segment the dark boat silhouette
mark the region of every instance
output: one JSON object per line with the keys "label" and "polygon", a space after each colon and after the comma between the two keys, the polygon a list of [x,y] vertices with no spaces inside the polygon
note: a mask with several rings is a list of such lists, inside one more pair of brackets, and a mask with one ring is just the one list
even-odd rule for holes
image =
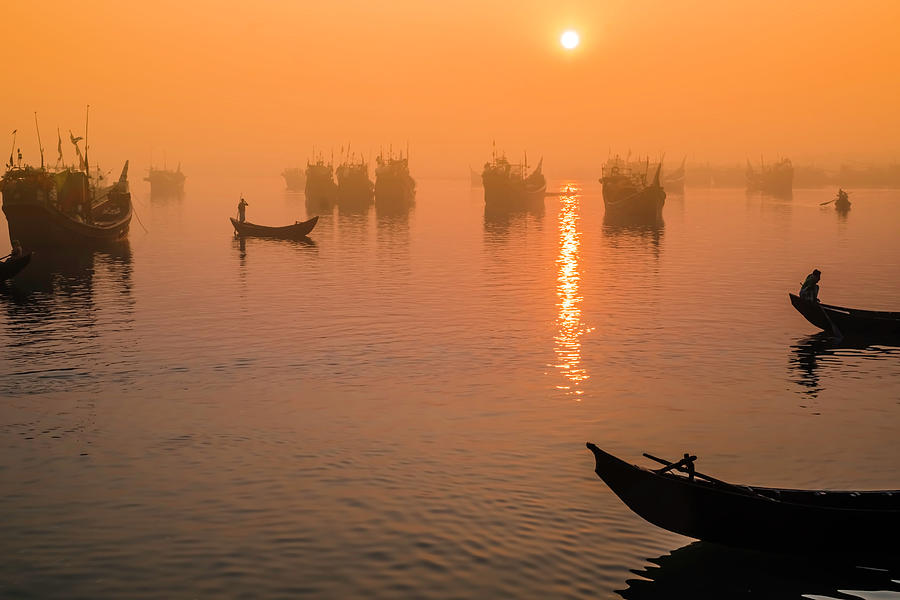
{"label": "dark boat silhouette", "polygon": [[168,197],[179,197],[183,195],[184,191],[185,176],[182,172],[180,162],[176,170],[172,171],[165,168],[161,169],[150,167],[148,176],[143,179],[149,182],[151,187],[151,197],[163,198]]}
{"label": "dark boat silhouette", "polygon": [[302,191],[305,189],[306,181],[306,174],[304,169],[297,167],[295,168],[285,168],[281,174],[285,181],[287,191]]}
{"label": "dark boat silhouette", "polygon": [[806,300],[795,294],[789,293],[790,300],[795,309],[807,319],[813,325],[839,338],[848,337],[867,337],[900,340],[900,312],[876,311],[855,309]]}
{"label": "dark boat silhouette", "polygon": [[392,209],[399,210],[410,207],[415,203],[416,187],[415,179],[410,176],[408,158],[408,150],[405,158],[401,153],[396,159],[391,151],[386,158],[382,153],[376,158],[375,183],[374,189],[376,209]]}
{"label": "dark boat silhouette", "polygon": [[[587,442],[596,462],[595,472],[631,510],[654,525],[685,536],[730,546],[795,553],[882,554],[900,551],[897,545],[900,534],[900,490],[882,491],[844,491],[783,489],[731,484],[693,471],[693,456],[674,464],[645,455],[669,466],[655,471],[629,464]],[[674,472],[689,472],[687,477]]]}
{"label": "dark boat silhouette", "polygon": [[620,218],[642,219],[651,221],[660,219],[667,194],[660,183],[661,163],[657,164],[652,182],[647,181],[649,162],[643,171],[635,168],[633,164],[615,157],[607,161],[602,170],[602,192],[606,214]]}
{"label": "dark boat silhouette", "polygon": [[337,191],[336,202],[339,208],[350,210],[366,209],[374,203],[375,195],[375,185],[369,178],[367,163],[361,159],[357,163],[353,158],[349,158],[336,169],[337,181]]}
{"label": "dark boat silhouette", "polygon": [[4,281],[13,277],[23,270],[30,262],[32,257],[32,252],[27,252],[19,256],[11,256],[4,261],[0,261],[0,281]]}
{"label": "dark boat silhouette", "polygon": [[511,210],[535,210],[543,207],[546,188],[546,181],[542,173],[542,158],[530,175],[528,172],[527,157],[522,164],[511,164],[503,154],[498,156],[495,152],[491,161],[485,164],[482,176],[486,212],[491,212]]}
{"label": "dark boat silhouette", "polygon": [[322,212],[332,211],[337,198],[337,185],[334,179],[334,170],[332,162],[326,162],[322,156],[318,156],[313,163],[307,162],[305,174],[305,182],[304,189],[307,209]]}
{"label": "dark boat silhouette", "polygon": [[255,224],[247,222],[242,222],[232,217],[230,219],[233,226],[237,234],[242,236],[269,237],[293,239],[306,237],[312,231],[320,217],[316,216],[306,221],[298,222],[292,225],[272,227]]}
{"label": "dark boat silhouette", "polygon": [[748,192],[761,192],[776,196],[787,197],[792,196],[792,190],[794,171],[791,161],[786,157],[768,166],[762,160],[759,171],[754,170],[748,159],[746,170],[746,188]]}

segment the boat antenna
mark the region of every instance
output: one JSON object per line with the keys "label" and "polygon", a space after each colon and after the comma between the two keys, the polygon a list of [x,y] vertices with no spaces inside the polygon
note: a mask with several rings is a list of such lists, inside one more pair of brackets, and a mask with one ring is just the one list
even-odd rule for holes
{"label": "boat antenna", "polygon": [[14,129],[12,133],[12,144],[10,153],[9,164],[10,168],[14,166],[14,153],[17,130],[18,129]]}
{"label": "boat antenna", "polygon": [[90,177],[89,165],[88,160],[88,135],[89,113],[89,103],[86,108],[86,114],[85,137],[84,164],[86,174]]}
{"label": "boat antenna", "polygon": [[37,111],[34,112],[37,135],[39,143],[39,148],[41,159],[41,169],[45,168],[44,167],[44,157],[43,148],[40,135],[37,116]]}

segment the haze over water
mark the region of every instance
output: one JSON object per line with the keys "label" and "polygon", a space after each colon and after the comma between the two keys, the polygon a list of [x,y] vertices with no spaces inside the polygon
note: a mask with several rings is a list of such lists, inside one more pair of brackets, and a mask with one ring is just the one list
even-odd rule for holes
{"label": "haze over water", "polygon": [[[605,222],[599,183],[551,180],[550,189],[571,191],[546,201],[545,213],[486,218],[481,193],[462,180],[421,180],[416,207],[408,214],[323,215],[307,244],[231,237],[232,189],[243,188],[252,221],[275,223],[304,218],[304,196],[282,192],[280,179],[190,179],[184,200],[151,201],[143,185],[135,184],[135,205],[147,232],[135,221],[128,244],[118,251],[36,260],[17,280],[0,288],[1,395],[0,460],[0,592],[17,597],[608,597],[653,559],[691,542],[640,521],[595,477],[587,439],[636,463],[642,450],[673,459],[688,450],[700,456],[698,469],[732,482],[808,488],[896,488],[900,416],[900,356],[894,347],[835,348],[790,307],[787,297],[814,266],[823,270],[822,300],[876,309],[895,306],[900,255],[898,192],[858,190],[846,218],[818,205],[831,191],[798,190],[791,201],[746,195],[742,190],[693,190],[667,198],[662,227],[621,227]],[[759,589],[787,590],[740,554],[717,553],[717,587],[754,579]],[[808,591],[825,576],[787,564],[793,587]],[[853,589],[831,571],[837,589]]]}

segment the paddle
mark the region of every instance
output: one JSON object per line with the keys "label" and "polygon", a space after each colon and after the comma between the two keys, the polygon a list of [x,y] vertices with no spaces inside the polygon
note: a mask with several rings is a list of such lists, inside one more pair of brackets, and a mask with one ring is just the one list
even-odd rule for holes
{"label": "paddle", "polygon": [[[661,474],[673,469],[683,472],[689,472],[689,470],[682,465],[688,461],[692,463],[696,458],[696,456],[685,455],[685,458],[677,463],[670,463],[670,462],[651,455],[647,453],[643,453],[643,456],[667,466],[665,467],[667,468],[656,471],[656,472]],[[695,470],[694,473],[695,476],[713,483],[731,487],[740,487],[701,473]]]}
{"label": "paddle", "polygon": [[831,203],[835,201],[835,199],[832,199],[825,202],[821,202],[820,205],[821,206],[823,206]]}

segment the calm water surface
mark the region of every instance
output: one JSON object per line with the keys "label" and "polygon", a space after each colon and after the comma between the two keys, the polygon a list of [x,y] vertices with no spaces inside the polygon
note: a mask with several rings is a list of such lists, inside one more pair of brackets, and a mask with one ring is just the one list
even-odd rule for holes
{"label": "calm water surface", "polygon": [[417,206],[407,214],[323,214],[309,244],[258,239],[234,240],[228,220],[243,189],[251,221],[276,224],[306,217],[303,196],[284,193],[275,178],[226,182],[191,179],[184,200],[151,201],[143,188],[135,193],[137,212],[128,244],[109,252],[41,254],[20,277],[0,289],[0,597],[26,598],[232,597],[605,598],[729,597],[751,590],[763,597],[833,596],[841,589],[881,599],[899,575],[722,551],[658,529],[637,518],[595,477],[587,440],[638,463],[642,451],[669,457],[694,452],[701,470],[731,481],[793,487],[900,488],[900,349],[834,347],[792,309],[786,297],[815,266],[823,271],[822,300],[865,308],[898,310],[900,303],[900,191],[856,191],[849,216],[818,206],[833,190],[799,190],[790,201],[747,195],[741,190],[692,190],[666,200],[663,225],[631,227],[605,221],[598,183],[555,180],[553,190],[572,184],[572,194],[547,199],[544,214],[484,215],[482,196],[464,181],[420,180]]}

